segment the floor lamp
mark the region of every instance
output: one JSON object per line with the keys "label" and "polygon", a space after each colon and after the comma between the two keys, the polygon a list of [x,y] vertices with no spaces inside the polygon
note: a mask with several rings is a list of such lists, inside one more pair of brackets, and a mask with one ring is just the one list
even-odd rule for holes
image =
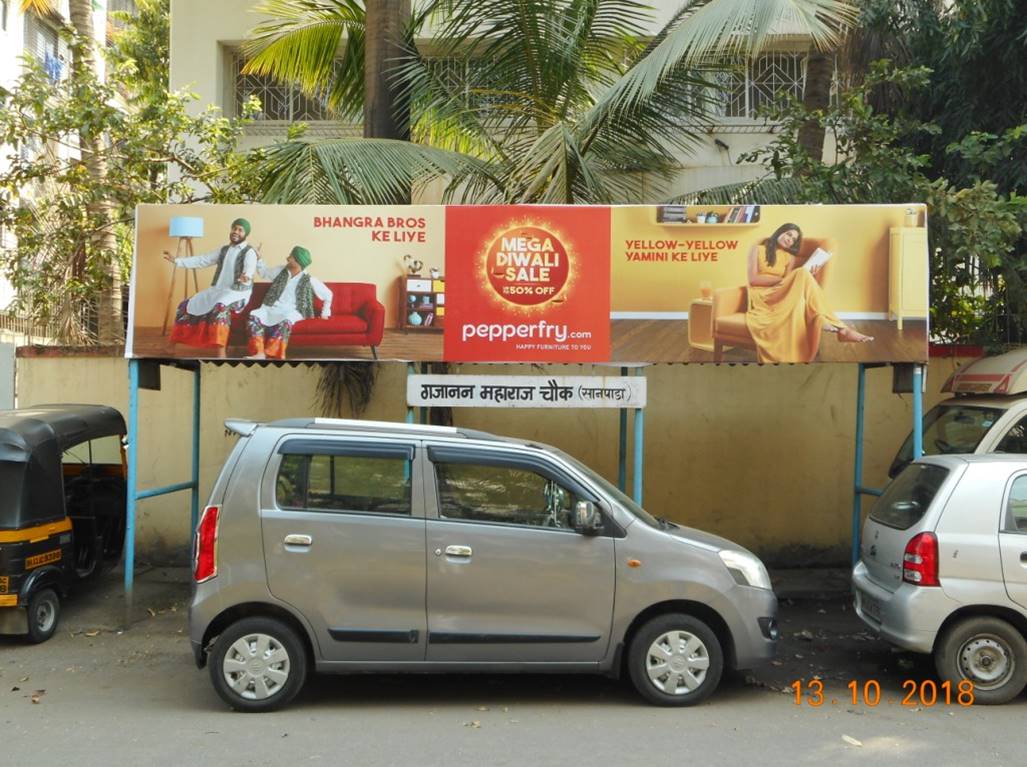
{"label": "floor lamp", "polygon": [[[203,237],[204,229],[204,223],[202,217],[191,217],[177,216],[171,218],[169,228],[169,237],[178,238],[178,243],[175,255],[176,259],[184,257],[192,257],[194,254],[192,242],[194,238]],[[162,331],[162,335],[166,335],[170,317],[174,306],[174,297],[177,274],[181,267],[175,264],[168,296]],[[183,299],[189,299],[188,277],[191,270],[194,283],[194,293],[199,292],[196,271],[187,269],[183,281]]]}

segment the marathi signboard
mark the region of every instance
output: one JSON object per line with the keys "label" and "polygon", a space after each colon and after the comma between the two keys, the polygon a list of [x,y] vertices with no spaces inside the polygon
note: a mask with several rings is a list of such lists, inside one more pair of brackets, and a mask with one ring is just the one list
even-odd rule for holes
{"label": "marathi signboard", "polygon": [[127,356],[146,358],[260,358],[302,360],[387,359],[413,361],[571,363],[724,362],[923,362],[927,360],[928,268],[926,213],[923,205],[839,206],[167,206],[138,208]]}
{"label": "marathi signboard", "polygon": [[642,408],[646,406],[646,380],[642,377],[620,377],[580,376],[574,377],[528,376],[430,375],[413,375],[407,377],[407,405],[414,406],[548,408]]}

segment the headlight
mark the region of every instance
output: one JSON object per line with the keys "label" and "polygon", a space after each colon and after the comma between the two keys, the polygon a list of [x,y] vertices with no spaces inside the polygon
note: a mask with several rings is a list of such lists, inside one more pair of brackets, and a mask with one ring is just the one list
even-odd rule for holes
{"label": "headlight", "polygon": [[725,565],[739,584],[770,590],[772,589],[770,578],[768,572],[762,562],[756,557],[749,554],[733,550],[722,550],[718,552]]}

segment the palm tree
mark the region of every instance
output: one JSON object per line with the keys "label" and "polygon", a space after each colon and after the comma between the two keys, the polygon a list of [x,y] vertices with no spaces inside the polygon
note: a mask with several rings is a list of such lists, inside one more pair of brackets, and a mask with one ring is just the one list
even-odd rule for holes
{"label": "palm tree", "polygon": [[[123,340],[124,332],[122,309],[122,284],[120,267],[116,258],[117,242],[111,221],[113,217],[113,205],[110,200],[99,198],[88,202],[90,218],[93,222],[93,233],[89,242],[82,245],[83,251],[91,250],[92,260],[107,265],[107,285],[97,302],[98,338],[103,343],[118,343]],[[97,80],[101,79],[96,56],[92,0],[69,0],[70,23],[76,38],[72,47],[72,72],[89,73]],[[94,183],[94,188],[106,188],[107,167],[103,148],[104,136],[81,130],[78,136],[79,151],[83,166]],[[53,0],[21,0],[22,11],[34,13],[40,17],[61,20]]]}
{"label": "palm tree", "polygon": [[[679,157],[691,153],[708,123],[709,74],[725,54],[743,58],[759,53],[782,18],[798,24],[818,49],[831,49],[856,12],[849,0],[698,0],[686,3],[652,41],[644,38],[649,8],[637,0],[425,0],[414,9],[407,33],[412,40],[425,23],[432,22],[433,48],[431,58],[409,43],[403,56],[393,57],[384,76],[410,109],[411,142],[376,139],[289,140],[264,151],[268,200],[283,202],[385,202],[410,184],[447,176],[449,199],[498,203],[617,203],[659,199],[679,166]],[[369,20],[359,0],[267,0],[259,9],[271,19],[257,28],[247,48],[250,70],[299,84],[308,94],[321,94],[342,116],[359,114],[364,104],[354,97],[364,80],[363,60],[348,49],[366,44]]]}

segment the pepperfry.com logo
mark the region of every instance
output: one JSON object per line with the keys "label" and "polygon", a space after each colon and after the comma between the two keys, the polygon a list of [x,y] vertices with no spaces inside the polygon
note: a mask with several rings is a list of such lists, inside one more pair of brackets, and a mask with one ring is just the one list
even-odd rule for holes
{"label": "pepperfry.com logo", "polygon": [[561,295],[568,283],[571,271],[568,250],[558,236],[538,225],[524,225],[507,229],[496,236],[485,252],[485,267],[488,283],[500,298],[512,304],[523,307],[537,306],[548,302],[561,303],[565,298]]}

